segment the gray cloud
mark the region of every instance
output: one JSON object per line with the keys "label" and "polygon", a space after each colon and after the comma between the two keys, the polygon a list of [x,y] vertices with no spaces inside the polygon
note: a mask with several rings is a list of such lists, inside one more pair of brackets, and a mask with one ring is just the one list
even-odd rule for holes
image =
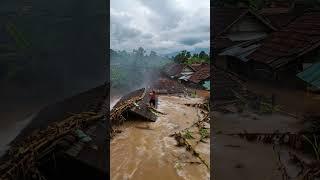
{"label": "gray cloud", "polygon": [[209,48],[210,26],[210,21],[209,0],[202,0],[196,3],[192,0],[134,0],[111,0],[111,48],[121,50],[126,50],[130,51],[135,48],[141,46],[148,50],[148,51],[153,50],[159,53],[168,53],[183,50],[183,49],[192,50],[196,48]]}

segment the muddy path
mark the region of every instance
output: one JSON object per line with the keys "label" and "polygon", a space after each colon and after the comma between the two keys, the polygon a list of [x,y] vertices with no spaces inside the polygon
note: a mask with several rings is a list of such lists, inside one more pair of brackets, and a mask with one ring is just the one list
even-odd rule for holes
{"label": "muddy path", "polygon": [[[158,110],[167,114],[158,117],[156,122],[143,122],[138,120],[126,122],[121,128],[122,132],[115,137],[111,142],[110,148],[111,164],[111,176],[113,180],[124,179],[142,180],[157,179],[163,179],[174,180],[185,179],[196,180],[209,179],[210,173],[207,167],[203,164],[184,147],[177,147],[177,142],[174,137],[170,137],[171,134],[186,129],[199,120],[198,114],[199,108],[186,106],[185,103],[203,103],[203,98],[193,98],[173,96],[159,96]],[[196,148],[202,155],[207,162],[210,162],[210,139],[205,143],[200,142]]]}

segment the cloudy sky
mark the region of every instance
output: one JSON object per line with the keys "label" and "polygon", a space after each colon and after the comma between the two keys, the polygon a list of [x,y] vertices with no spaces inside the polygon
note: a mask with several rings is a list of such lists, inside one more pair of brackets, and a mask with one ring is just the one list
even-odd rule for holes
{"label": "cloudy sky", "polygon": [[110,14],[111,28],[111,32],[110,36],[111,40],[111,48],[117,50],[124,50],[131,51],[141,46],[148,51],[153,50],[161,54],[169,53],[184,50],[184,49],[193,51],[196,48],[209,48],[210,26],[210,4],[209,0],[111,0],[111,10]]}

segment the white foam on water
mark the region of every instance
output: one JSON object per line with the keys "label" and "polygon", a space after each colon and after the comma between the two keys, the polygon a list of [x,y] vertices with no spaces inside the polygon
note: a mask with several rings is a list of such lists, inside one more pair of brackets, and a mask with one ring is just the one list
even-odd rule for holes
{"label": "white foam on water", "polygon": [[112,109],[121,98],[119,98],[121,97],[117,98],[111,101],[110,104],[110,111]]}

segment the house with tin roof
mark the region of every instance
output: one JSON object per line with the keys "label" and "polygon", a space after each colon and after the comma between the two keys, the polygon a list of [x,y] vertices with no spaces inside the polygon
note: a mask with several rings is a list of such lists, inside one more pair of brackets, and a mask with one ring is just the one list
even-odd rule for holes
{"label": "house with tin roof", "polygon": [[[243,43],[248,43],[255,42],[261,40],[265,38],[272,32],[279,30],[272,23],[258,13],[250,9],[246,8],[213,8],[213,17],[212,19],[214,35],[213,45],[214,49],[214,64],[218,67],[225,69],[227,69],[229,65],[227,57],[229,55],[233,56],[236,54],[221,54],[227,49],[234,46],[243,45]],[[247,48],[245,46],[245,53],[248,53],[248,48],[251,53],[256,48],[256,44],[254,46]]]}
{"label": "house with tin roof", "polygon": [[261,79],[277,80],[283,82],[297,82],[297,74],[304,71],[308,68],[319,62],[320,58],[320,11],[316,10],[309,10],[282,29],[276,32],[271,33],[255,51],[246,57],[251,63],[250,71],[254,77]]}

